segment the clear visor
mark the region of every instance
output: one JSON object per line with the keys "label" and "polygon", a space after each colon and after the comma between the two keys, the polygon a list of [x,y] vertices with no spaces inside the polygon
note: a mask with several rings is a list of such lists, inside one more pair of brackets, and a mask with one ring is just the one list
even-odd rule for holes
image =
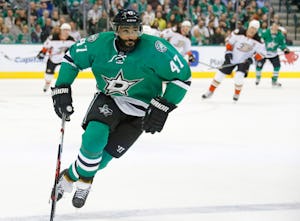
{"label": "clear visor", "polygon": [[133,36],[140,37],[142,34],[142,28],[141,26],[133,25],[130,25],[126,26],[119,26],[115,27],[115,31],[117,35],[129,36]]}

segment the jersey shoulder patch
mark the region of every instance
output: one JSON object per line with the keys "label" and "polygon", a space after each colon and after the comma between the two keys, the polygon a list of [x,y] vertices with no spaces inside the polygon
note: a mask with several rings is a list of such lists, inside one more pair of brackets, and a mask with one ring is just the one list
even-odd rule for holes
{"label": "jersey shoulder patch", "polygon": [[156,40],[155,42],[155,46],[156,50],[162,53],[166,52],[167,51],[167,47],[159,40]]}
{"label": "jersey shoulder patch", "polygon": [[88,43],[89,42],[93,42],[97,40],[99,36],[99,33],[91,35],[88,37],[87,38]]}

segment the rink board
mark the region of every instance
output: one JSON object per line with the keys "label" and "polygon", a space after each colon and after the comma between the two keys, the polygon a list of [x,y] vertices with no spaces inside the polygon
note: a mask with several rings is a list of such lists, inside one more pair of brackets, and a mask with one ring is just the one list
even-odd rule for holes
{"label": "rink board", "polygon": [[[0,45],[0,78],[6,79],[39,78],[43,78],[46,66],[47,57],[42,60],[37,59],[36,56],[41,49],[43,45]],[[194,78],[212,78],[218,70],[211,67],[219,67],[223,64],[225,46],[198,46],[196,47],[192,47],[192,51],[197,61],[191,64],[192,76]],[[294,52],[293,56],[286,57],[283,53],[279,51],[281,63],[280,76],[282,78],[300,78],[300,47],[290,47],[290,50]],[[273,69],[271,64],[268,60],[264,66],[262,73],[262,77],[271,77]],[[83,70],[85,71],[80,72],[78,78],[93,78],[93,76],[90,69]],[[248,77],[252,78],[255,77],[255,66],[251,65]],[[56,70],[55,78],[56,77],[59,70],[59,65]]]}

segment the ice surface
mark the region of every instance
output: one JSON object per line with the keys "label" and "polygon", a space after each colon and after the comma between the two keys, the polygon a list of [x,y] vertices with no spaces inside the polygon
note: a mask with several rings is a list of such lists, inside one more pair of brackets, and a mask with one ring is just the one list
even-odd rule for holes
{"label": "ice surface", "polygon": [[[233,88],[233,79],[225,79],[211,99],[202,101],[201,96],[207,89],[212,79],[195,79],[186,98],[170,116],[162,133],[153,135],[144,134],[126,155],[117,160],[113,160],[106,169],[98,173],[85,207],[79,210],[74,209],[71,204],[72,195],[68,194],[57,204],[56,221],[111,220],[142,221],[158,220],[171,221],[222,221],[300,221],[300,79],[281,79],[283,88],[272,88],[270,79],[262,79],[260,86],[254,86],[254,79],[246,79],[240,99],[236,104],[232,102]],[[50,208],[49,199],[54,180],[54,175],[58,145],[60,140],[60,121],[54,113],[50,93],[42,93],[43,80],[0,80],[0,142],[0,166],[1,182],[0,221],[10,221],[14,220],[31,221],[49,220]],[[77,79],[73,86],[73,96],[75,111],[70,122],[66,124],[64,146],[62,157],[62,168],[68,167],[76,158],[81,140],[82,129],[80,125],[95,90],[95,82],[91,80],[83,80]]]}

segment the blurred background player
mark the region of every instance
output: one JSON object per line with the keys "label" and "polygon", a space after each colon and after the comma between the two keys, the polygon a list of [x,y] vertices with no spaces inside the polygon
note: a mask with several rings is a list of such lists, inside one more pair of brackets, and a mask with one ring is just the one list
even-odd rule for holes
{"label": "blurred background player", "polygon": [[279,47],[285,54],[287,54],[291,51],[287,48],[286,43],[285,37],[283,34],[279,29],[279,25],[278,24],[274,22],[266,31],[261,33],[261,37],[264,42],[267,52],[266,57],[256,63],[256,80],[254,84],[259,85],[261,78],[261,73],[264,65],[267,59],[272,63],[273,69],[272,82],[272,86],[276,87],[280,87],[282,85],[278,81],[280,66],[281,68],[279,56],[277,51]]}
{"label": "blurred background player", "polygon": [[47,61],[45,75],[44,74],[45,83],[43,89],[44,93],[45,92],[50,88],[51,82],[54,77],[54,72],[56,67],[61,64],[63,58],[67,49],[75,42],[74,38],[70,36],[71,28],[71,26],[67,23],[63,23],[58,30],[54,30],[53,34],[48,37],[44,43],[43,46],[42,50],[38,53],[37,57],[40,59],[44,59],[47,53],[49,56]]}
{"label": "blurred background player", "polygon": [[191,47],[190,32],[192,25],[190,21],[186,20],[177,26],[163,30],[160,34],[160,38],[161,37],[169,41],[188,62],[193,62],[195,59],[191,51]]}
{"label": "blurred background player", "polygon": [[215,90],[223,80],[225,76],[231,74],[234,68],[237,67],[237,69],[234,78],[234,91],[233,100],[238,101],[241,90],[243,85],[244,79],[247,75],[249,70],[249,66],[253,63],[253,55],[256,60],[261,60],[265,56],[266,52],[264,46],[260,41],[260,39],[257,33],[260,26],[260,22],[256,20],[252,20],[249,24],[247,30],[241,29],[236,30],[230,35],[226,44],[225,60],[223,64],[225,66],[217,71],[217,72],[207,92],[201,96],[204,100],[212,96]]}
{"label": "blurred background player", "polygon": [[[76,189],[72,201],[74,207],[80,208],[84,205],[90,190],[94,177],[99,170],[104,168],[112,159],[121,157],[135,142],[144,131],[153,134],[162,130],[169,114],[183,99],[190,85],[191,71],[187,62],[171,44],[162,38],[149,35],[142,34],[142,22],[139,15],[136,11],[126,9],[118,12],[113,21],[114,32],[102,32],[82,39],[71,47],[64,57],[55,86],[52,90],[52,96],[55,111],[60,118],[64,114],[68,119],[73,112],[71,86],[80,70],[91,67],[97,83],[97,91],[88,109],[82,125],[85,131],[82,136],[82,141],[78,156],[68,169],[62,171],[58,185],[58,200],[63,196],[64,192],[71,192],[75,183]],[[162,84],[167,81],[165,89]]]}

